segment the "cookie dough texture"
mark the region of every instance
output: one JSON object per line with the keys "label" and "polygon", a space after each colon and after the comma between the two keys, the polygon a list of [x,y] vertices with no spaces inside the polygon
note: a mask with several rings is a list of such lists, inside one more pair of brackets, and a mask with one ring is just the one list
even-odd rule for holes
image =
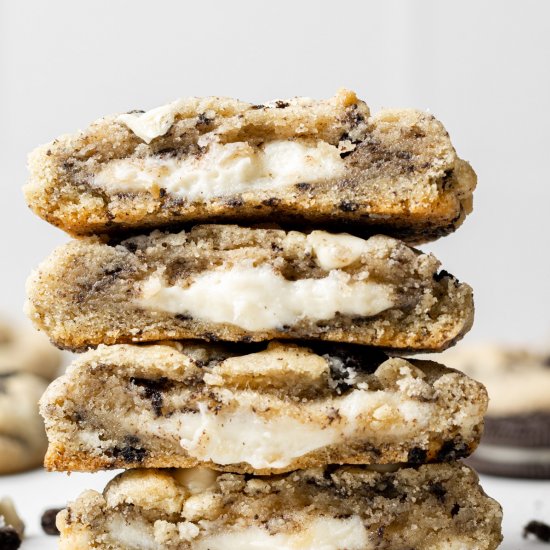
{"label": "cookie dough texture", "polygon": [[488,398],[481,384],[433,362],[390,358],[374,350],[360,347],[316,344],[309,347],[273,342],[266,346],[220,346],[186,343],[145,346],[126,345],[102,346],[79,357],[64,376],[54,382],[41,400],[41,410],[45,419],[50,444],[45,463],[50,469],[94,471],[98,469],[147,467],[164,468],[203,465],[232,472],[269,474],[328,464],[378,464],[451,460],[468,455],[478,445]]}
{"label": "cookie dough texture", "polygon": [[33,373],[49,380],[53,379],[57,374],[61,364],[61,354],[48,340],[43,334],[37,333],[34,329],[19,326],[0,317],[0,377],[4,374],[23,371]]}
{"label": "cookie dough texture", "polygon": [[385,110],[372,116],[366,104],[351,91],[341,90],[333,98],[321,101],[299,98],[256,105],[225,98],[186,98],[148,112],[137,111],[102,118],[77,134],[63,136],[37,149],[30,157],[30,180],[25,189],[26,200],[36,214],[74,235],[111,232],[132,228],[158,227],[179,222],[272,222],[319,227],[346,226],[354,234],[384,233],[413,242],[430,240],[454,231],[472,209],[472,194],[477,178],[468,163],[458,158],[444,127],[429,113],[412,110]]}
{"label": "cookie dough texture", "polygon": [[103,494],[88,490],[58,515],[57,523],[61,532],[60,549],[75,550],[92,548],[114,550],[151,548],[213,550],[263,548],[285,550],[368,550],[378,548],[414,548],[418,550],[445,550],[466,548],[480,550],[496,549],[501,540],[500,527],[502,515],[499,505],[484,494],[473,471],[459,463],[423,465],[417,468],[393,468],[384,473],[361,467],[335,467],[303,470],[277,477],[247,477],[236,474],[219,474],[206,470],[134,470],[121,474],[108,485]]}
{"label": "cookie dough texture", "polygon": [[46,389],[47,383],[44,379],[34,374],[22,372],[16,372],[7,374],[0,374],[0,474],[10,474],[38,467],[42,463],[47,447],[47,442],[43,422],[38,412],[37,404],[41,396]]}
{"label": "cookie dough texture", "polygon": [[431,255],[423,254],[392,238],[377,235],[366,240],[346,235],[333,235],[320,231],[309,234],[271,229],[255,229],[232,226],[205,225],[175,234],[158,232],[108,244],[94,237],[77,240],[59,247],[29,279],[27,311],[34,323],[60,347],[77,349],[106,344],[194,338],[248,342],[275,339],[315,339],[356,343],[403,350],[440,350],[450,345],[470,329],[473,318],[472,288],[439,269],[439,262]]}

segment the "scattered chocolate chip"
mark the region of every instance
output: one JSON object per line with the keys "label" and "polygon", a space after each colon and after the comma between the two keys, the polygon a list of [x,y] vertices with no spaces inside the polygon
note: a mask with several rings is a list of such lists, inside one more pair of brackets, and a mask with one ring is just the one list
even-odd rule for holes
{"label": "scattered chocolate chip", "polygon": [[461,506],[457,503],[455,503],[452,508],[450,514],[451,512],[451,517],[455,517],[459,512],[461,508]]}
{"label": "scattered chocolate chip", "polygon": [[45,511],[41,518],[41,525],[44,532],[49,535],[60,535],[59,531],[56,525],[56,515],[64,508],[53,508]]}
{"label": "scattered chocolate chip", "polygon": [[417,447],[413,447],[408,453],[407,462],[411,464],[421,464],[425,462],[427,458],[427,451],[421,448]]}
{"label": "scattered chocolate chip", "polygon": [[523,537],[526,538],[530,535],[534,535],[537,539],[543,542],[550,542],[550,525],[539,521],[533,520],[526,525],[523,530]]}
{"label": "scattered chocolate chip", "polygon": [[0,549],[5,550],[14,550],[18,549],[21,545],[21,537],[19,533],[11,526],[7,526],[0,528]]}
{"label": "scattered chocolate chip", "polygon": [[288,107],[290,104],[287,102],[279,100],[278,99],[275,103],[276,108],[278,108],[282,109]]}
{"label": "scattered chocolate chip", "polygon": [[345,212],[352,212],[356,211],[359,207],[357,203],[350,201],[344,200],[340,202],[339,206],[340,210],[344,211]]}

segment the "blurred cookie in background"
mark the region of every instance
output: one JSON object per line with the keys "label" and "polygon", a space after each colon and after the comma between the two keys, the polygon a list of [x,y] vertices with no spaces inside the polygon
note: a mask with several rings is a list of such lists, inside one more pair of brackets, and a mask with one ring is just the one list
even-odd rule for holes
{"label": "blurred cookie in background", "polygon": [[486,344],[459,347],[445,352],[441,356],[441,360],[446,366],[463,371],[486,386],[490,399],[483,437],[477,451],[468,459],[469,464],[481,472],[494,475],[528,478],[550,479],[550,354],[525,349]]}
{"label": "blurred cookie in background", "polygon": [[50,344],[46,337],[30,328],[20,327],[3,319],[0,322],[0,475],[24,471],[41,465],[47,448],[47,442],[43,422],[38,413],[38,401],[50,382],[58,373],[62,360],[62,354]]}
{"label": "blurred cookie in background", "polygon": [[46,336],[27,326],[20,326],[0,317],[0,375],[13,372],[23,371],[36,374],[48,380],[52,380],[57,376],[62,360],[62,353],[51,344]]}

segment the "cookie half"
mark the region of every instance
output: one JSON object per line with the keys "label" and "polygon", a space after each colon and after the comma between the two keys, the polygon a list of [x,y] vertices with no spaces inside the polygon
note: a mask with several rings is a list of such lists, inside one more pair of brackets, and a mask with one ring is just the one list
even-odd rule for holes
{"label": "cookie half", "polygon": [[9,474],[27,470],[41,465],[47,448],[47,442],[43,422],[38,412],[37,403],[47,386],[47,382],[42,378],[34,374],[23,372],[0,374],[0,474]]}
{"label": "cookie half", "polygon": [[78,349],[105,344],[194,338],[247,342],[274,339],[317,339],[365,344],[403,350],[438,350],[449,346],[470,328],[473,317],[472,289],[439,269],[439,262],[431,255],[423,254],[392,238],[377,235],[366,240],[346,234],[331,234],[318,230],[308,234],[271,229],[256,229],[233,226],[205,225],[177,233],[155,233],[108,244],[94,237],[77,240],[60,247],[32,275],[29,282],[27,311],[34,322],[60,347]]}
{"label": "cookie half", "polygon": [[385,233],[414,242],[426,241],[454,231],[472,209],[472,193],[476,183],[475,173],[466,162],[458,158],[444,126],[428,113],[412,110],[385,110],[372,117],[367,106],[350,91],[342,90],[334,98],[320,102],[303,97],[256,106],[227,98],[187,98],[147,112],[135,111],[101,119],[79,134],[63,136],[35,151],[30,157],[30,181],[25,189],[26,201],[39,216],[74,235],[119,231],[123,229],[153,227],[182,222],[272,222],[328,227],[349,226],[351,233]]}
{"label": "cookie half", "polygon": [[547,353],[529,349],[491,344],[461,346],[442,354],[441,359],[484,383],[489,393],[490,401],[481,444],[469,462],[483,473],[513,477],[550,479],[550,371],[550,359]]}
{"label": "cookie half", "polygon": [[94,471],[99,469],[147,467],[164,468],[203,465],[234,472],[268,474],[327,464],[377,464],[450,460],[466,456],[477,446],[488,401],[484,387],[462,374],[432,362],[390,358],[370,348],[330,344],[296,345],[273,342],[250,354],[248,346],[214,346],[186,343],[169,345],[100,347],[79,357],[65,375],[53,382],[41,401],[41,410],[46,422],[49,444],[46,466],[53,470]]}
{"label": "cookie half", "polygon": [[501,540],[502,513],[499,505],[484,494],[473,471],[458,462],[375,471],[366,467],[337,467],[303,470],[276,477],[247,477],[236,474],[219,474],[203,469],[164,470],[136,470],[123,473],[109,483],[103,494],[88,490],[58,515],[57,523],[61,533],[60,548],[74,550],[93,548],[109,550],[163,548],[167,549],[224,550],[231,548],[246,550],[258,548],[285,550],[362,550],[374,548],[414,548],[418,550],[447,550],[454,548],[496,549]]}

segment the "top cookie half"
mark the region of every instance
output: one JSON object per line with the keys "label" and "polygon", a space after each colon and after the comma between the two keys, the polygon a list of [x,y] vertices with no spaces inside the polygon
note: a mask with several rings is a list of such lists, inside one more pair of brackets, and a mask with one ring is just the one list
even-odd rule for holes
{"label": "top cookie half", "polygon": [[30,180],[25,189],[26,200],[35,213],[74,236],[191,222],[263,222],[276,220],[280,223],[347,230],[362,235],[380,232],[412,242],[428,241],[454,231],[472,209],[472,194],[477,178],[468,163],[458,158],[444,127],[430,114],[414,110],[384,110],[371,117],[368,106],[351,91],[341,90],[332,99],[319,101],[301,97],[257,106],[226,98],[185,98],[147,112],[137,111],[101,118],[77,134],[65,135],[35,150],[29,158]]}

